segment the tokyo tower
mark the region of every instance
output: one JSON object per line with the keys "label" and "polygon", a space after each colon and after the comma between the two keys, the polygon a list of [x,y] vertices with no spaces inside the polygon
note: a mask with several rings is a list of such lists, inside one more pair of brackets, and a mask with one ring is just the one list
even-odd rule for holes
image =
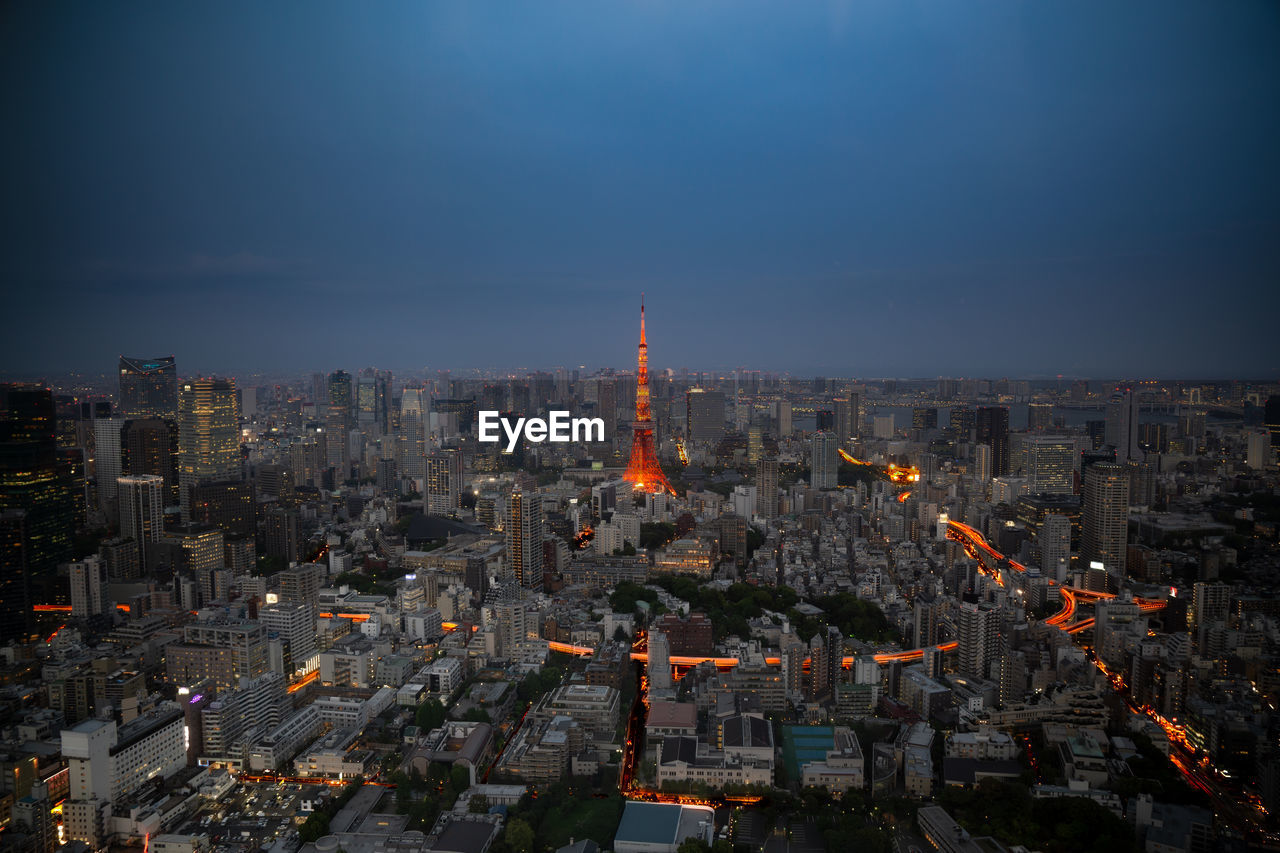
{"label": "tokyo tower", "polygon": [[642,294],[640,333],[636,393],[636,413],[633,428],[633,438],[630,461],[623,479],[633,484],[633,490],[637,492],[654,493],[667,492],[674,496],[675,492],[665,476],[658,462],[654,445],[647,367],[647,350],[643,296]]}

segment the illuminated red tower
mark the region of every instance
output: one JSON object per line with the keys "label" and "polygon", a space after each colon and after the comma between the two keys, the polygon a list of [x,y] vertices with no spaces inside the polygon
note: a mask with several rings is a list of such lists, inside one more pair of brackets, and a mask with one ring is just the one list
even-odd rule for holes
{"label": "illuminated red tower", "polygon": [[623,479],[633,484],[634,491],[652,493],[667,492],[675,496],[675,492],[669,483],[658,462],[654,445],[647,367],[647,349],[643,297],[642,293],[640,339],[639,343],[636,394],[636,414],[633,426],[633,438],[630,461]]}

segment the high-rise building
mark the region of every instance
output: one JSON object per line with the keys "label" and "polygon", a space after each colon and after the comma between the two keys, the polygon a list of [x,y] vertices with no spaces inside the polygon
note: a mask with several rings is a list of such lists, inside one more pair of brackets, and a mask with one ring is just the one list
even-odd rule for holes
{"label": "high-rise building", "polygon": [[715,445],[724,436],[725,408],[725,397],[723,392],[699,388],[690,388],[686,395],[687,407],[686,437],[692,442]]}
{"label": "high-rise building", "polygon": [[1272,395],[1267,398],[1264,405],[1264,423],[1269,433],[1273,448],[1280,448],[1280,395]]}
{"label": "high-rise building", "polygon": [[91,556],[82,561],[69,563],[70,593],[73,619],[86,619],[99,616],[105,613],[110,605],[105,596],[107,586],[106,567],[97,556]]}
{"label": "high-rise building", "polygon": [[976,424],[974,411],[965,405],[952,406],[950,412],[950,423],[949,428],[954,435],[957,442],[966,443],[970,441]]}
{"label": "high-rise building", "polygon": [[1036,535],[1036,543],[1039,549],[1042,574],[1061,583],[1067,579],[1066,570],[1070,565],[1071,542],[1071,521],[1068,516],[1057,513],[1047,513]]}
{"label": "high-rise building", "polygon": [[[58,454],[53,397],[49,389],[0,383],[0,515],[12,510],[23,510],[21,522],[13,515],[6,537],[19,537],[26,571],[20,587],[24,592],[24,603],[56,603],[66,600],[65,586],[58,581],[57,565],[71,559],[75,517],[75,500]],[[0,620],[11,625],[25,624],[26,612],[17,618]],[[18,601],[0,601],[2,607],[18,606]],[[10,576],[11,568],[6,564],[0,575]],[[9,587],[5,595],[16,594],[18,587]],[[17,550],[7,548],[6,558]]]}
{"label": "high-rise building", "polygon": [[789,437],[792,432],[792,409],[791,402],[786,400],[779,400],[774,405],[774,418],[777,434],[779,438]]}
{"label": "high-rise building", "polygon": [[197,483],[242,480],[242,467],[239,430],[239,397],[233,379],[202,378],[184,382],[179,391],[179,487],[183,521],[191,520],[190,489]]}
{"label": "high-rise building", "polygon": [[1074,490],[1073,468],[1075,451],[1075,441],[1069,437],[1035,435],[1024,437],[1023,443],[1026,457],[1026,472],[1029,493],[1071,494]]}
{"label": "high-rise building", "polygon": [[1010,474],[1009,465],[1010,460],[1009,449],[1009,409],[1001,406],[984,406],[978,408],[975,421],[976,431],[976,442],[991,447],[992,477]]}
{"label": "high-rise building", "polygon": [[757,512],[762,518],[769,519],[777,518],[779,514],[779,463],[776,457],[762,457],[757,464]]}
{"label": "high-rise building", "polygon": [[120,410],[125,417],[134,419],[155,418],[172,420],[176,418],[178,409],[178,385],[175,360],[173,356],[147,359],[121,356],[119,366]]}
{"label": "high-rise building", "polygon": [[1028,405],[1028,431],[1035,433],[1042,433],[1050,431],[1053,426],[1053,404],[1044,402],[1033,402]]}
{"label": "high-rise building", "polygon": [[838,484],[838,468],[837,437],[832,433],[823,431],[814,434],[811,440],[811,486],[816,489],[835,489]]}
{"label": "high-rise building", "polygon": [[934,407],[917,407],[913,409],[912,429],[937,429],[938,410]]}
{"label": "high-rise building", "polygon": [[507,551],[514,580],[518,586],[526,588],[539,588],[543,582],[543,541],[544,535],[541,502],[536,494],[526,495],[517,484],[507,499],[506,528]]}
{"label": "high-rise building", "polygon": [[349,463],[348,436],[353,424],[352,416],[353,398],[352,377],[345,371],[339,370],[330,374],[328,380],[328,400],[325,429],[326,445],[326,461],[328,466],[338,469],[340,473],[339,480],[345,480],[347,475],[346,469]]}
{"label": "high-rise building", "polygon": [[648,657],[649,663],[647,667],[650,689],[655,690],[670,690],[672,686],[672,675],[670,662],[670,649],[666,633],[662,631],[653,631],[648,634]]}
{"label": "high-rise building", "polygon": [[984,485],[992,481],[992,451],[990,446],[985,444],[976,444],[973,448],[973,457],[974,461],[973,470],[974,479],[980,484]]}
{"label": "high-rise building", "polygon": [[1247,465],[1255,470],[1261,470],[1270,467],[1274,464],[1274,455],[1272,450],[1271,437],[1267,431],[1257,431],[1249,434],[1247,438],[1246,457]]}
{"label": "high-rise building", "polygon": [[834,399],[834,433],[839,446],[849,451],[858,435],[860,424],[860,395],[852,391],[847,397]]}
{"label": "high-rise building", "polygon": [[26,511],[21,509],[0,510],[0,643],[13,639],[25,639],[30,621],[32,603],[28,586]]}
{"label": "high-rise building", "polygon": [[164,481],[163,503],[167,506],[179,505],[178,474],[179,454],[177,419],[166,420],[148,418],[125,421],[121,433],[122,473],[126,475],[154,475],[162,477]]}
{"label": "high-rise building", "polygon": [[426,509],[429,514],[438,515],[455,515],[461,504],[463,473],[463,456],[457,449],[447,448],[434,453],[427,459],[426,480]]}
{"label": "high-rise building", "polygon": [[99,506],[113,523],[117,518],[116,505],[117,492],[117,480],[123,472],[122,431],[125,421],[119,418],[101,418],[93,421],[95,442],[94,467]]}
{"label": "high-rise building", "polygon": [[941,618],[939,604],[918,598],[913,604],[914,630],[913,640],[915,648],[924,648],[937,645],[939,641],[939,629]]}
{"label": "high-rise building", "polygon": [[990,666],[998,655],[999,611],[991,607],[971,602],[962,602],[957,615],[958,651],[958,672],[982,678],[988,678]]}
{"label": "high-rise building", "polygon": [[1107,573],[1116,576],[1124,575],[1127,546],[1130,477],[1125,467],[1118,464],[1101,462],[1092,464],[1085,473],[1082,494],[1082,521],[1080,558],[1084,568],[1088,568],[1094,562],[1102,563]]}
{"label": "high-rise building", "polygon": [[264,534],[266,554],[288,563],[299,560],[301,556],[301,530],[299,514],[296,510],[277,507],[268,510],[265,517],[265,527]]}
{"label": "high-rise building", "polygon": [[166,677],[169,682],[178,686],[196,686],[207,680],[218,691],[234,689],[242,678],[256,678],[268,671],[268,646],[266,628],[255,622],[216,621],[192,623],[185,626],[182,641],[168,646],[165,653]]}
{"label": "high-rise building", "polygon": [[1118,393],[1108,402],[1106,410],[1106,443],[1116,449],[1116,463],[1123,464],[1131,459],[1143,460],[1145,456],[1139,441],[1139,397],[1130,388]]}
{"label": "high-rise building", "polygon": [[424,387],[405,387],[402,392],[400,407],[400,430],[397,443],[397,468],[402,476],[416,480],[422,480],[426,477],[427,437],[430,431],[429,418],[430,396]]}
{"label": "high-rise building", "polygon": [[164,481],[162,477],[149,474],[122,476],[117,481],[121,538],[130,538],[137,542],[140,565],[145,573],[148,567],[146,554],[149,543],[160,541],[164,526]]}

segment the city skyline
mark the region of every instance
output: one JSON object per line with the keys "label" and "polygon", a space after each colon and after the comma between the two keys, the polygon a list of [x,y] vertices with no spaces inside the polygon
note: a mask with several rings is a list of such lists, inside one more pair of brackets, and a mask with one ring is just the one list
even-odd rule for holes
{"label": "city skyline", "polygon": [[[1280,307],[1280,167],[1270,154],[1280,133],[1280,54],[1271,49],[1277,10],[1260,2],[1210,8],[1183,3],[1110,7],[1101,30],[1070,4],[1041,4],[1017,13],[941,5],[924,17],[894,4],[776,9],[757,4],[501,10],[393,5],[353,28],[337,7],[284,10],[146,7],[80,10],[74,18],[49,5],[12,6],[3,49],[7,99],[26,130],[5,139],[8,308],[26,321],[5,338],[2,361],[12,373],[91,369],[125,352],[168,352],[202,372],[356,364],[415,365],[628,364],[632,345],[623,325],[642,289],[662,323],[652,342],[662,366],[749,367],[810,375],[1276,376],[1280,368],[1267,319]],[[52,291],[71,309],[48,311]]]}

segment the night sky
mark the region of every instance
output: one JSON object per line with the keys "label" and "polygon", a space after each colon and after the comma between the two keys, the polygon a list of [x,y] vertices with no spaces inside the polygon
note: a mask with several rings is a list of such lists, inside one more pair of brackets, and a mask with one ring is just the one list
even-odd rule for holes
{"label": "night sky", "polygon": [[180,372],[632,365],[640,290],[647,290],[653,367],[739,368],[849,376],[1032,375],[1280,377],[1280,2],[868,0],[853,2],[538,2],[4,3],[0,8],[4,322],[0,369],[10,374],[74,369],[111,372],[118,354],[177,355]]}

